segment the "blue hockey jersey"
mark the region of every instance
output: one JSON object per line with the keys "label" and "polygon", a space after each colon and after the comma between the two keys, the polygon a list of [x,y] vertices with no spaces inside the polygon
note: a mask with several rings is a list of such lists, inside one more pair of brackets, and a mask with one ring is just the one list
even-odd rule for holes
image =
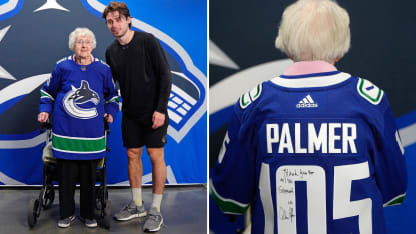
{"label": "blue hockey jersey", "polygon": [[243,214],[249,206],[251,210],[252,233],[268,233],[291,234],[299,233],[320,234],[339,234],[343,233],[380,234],[385,233],[383,206],[399,204],[403,201],[407,186],[407,174],[403,148],[387,98],[383,91],[369,81],[338,71],[292,76],[282,75],[269,81],[260,84],[242,96],[234,107],[231,121],[210,182],[210,193],[223,212],[230,214]]}
{"label": "blue hockey jersey", "polygon": [[118,104],[119,97],[116,92],[115,87],[109,66],[97,58],[93,58],[93,62],[88,65],[80,65],[74,62],[73,56],[68,56],[57,62],[50,79],[43,85],[40,91],[41,93],[39,112],[45,112],[52,113],[52,150],[55,157],[57,158],[77,160],[88,160],[101,158],[105,156],[105,149],[104,122],[103,118],[105,113],[111,114],[114,119],[119,109]]}

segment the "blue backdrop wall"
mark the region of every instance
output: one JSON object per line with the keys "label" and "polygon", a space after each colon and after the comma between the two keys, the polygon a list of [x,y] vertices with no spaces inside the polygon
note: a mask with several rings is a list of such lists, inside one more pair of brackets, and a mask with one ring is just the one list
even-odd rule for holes
{"label": "blue backdrop wall", "polygon": [[[351,41],[351,49],[335,66],[340,70],[369,80],[384,90],[388,97],[398,125],[403,143],[405,147],[409,182],[407,194],[404,204],[400,206],[385,208],[388,233],[396,234],[416,233],[413,215],[416,205],[416,101],[414,88],[416,84],[414,69],[416,62],[416,15],[414,11],[416,5],[414,1],[406,0],[398,2],[385,0],[377,1],[360,1],[338,0],[336,1],[350,13]],[[209,84],[210,96],[210,122],[209,126],[210,142],[210,168],[214,165],[228,125],[231,107],[242,93],[246,92],[262,81],[271,79],[281,74],[291,62],[288,58],[274,47],[274,43],[283,10],[295,0],[278,0],[249,1],[231,0],[225,1],[211,0],[209,4],[210,20],[210,72]],[[242,219],[232,225],[218,210],[210,198],[210,228],[213,233],[229,233],[243,226]]]}
{"label": "blue backdrop wall", "polygon": [[[30,185],[42,183],[42,170],[41,151],[46,134],[39,134],[39,125],[36,121],[40,86],[48,79],[56,61],[73,53],[68,48],[68,35],[77,27],[87,27],[95,33],[97,40],[97,48],[92,52],[96,57],[104,59],[105,48],[114,40],[101,17],[101,12],[110,1],[106,0],[78,0],[74,1],[54,0],[0,0],[0,181],[2,185]],[[206,183],[207,120],[206,111],[207,37],[206,20],[207,4],[206,0],[191,1],[185,0],[162,0],[158,1],[126,0],[133,18],[132,27],[135,30],[150,32],[158,38],[164,50],[171,68],[173,83],[169,107],[170,125],[168,131],[168,143],[165,148],[165,157],[168,170],[167,182],[171,184]],[[109,145],[112,149],[108,156],[108,184],[128,184],[127,169],[127,157],[122,144],[120,128],[121,114],[120,112],[111,126],[111,133],[109,137]],[[144,183],[151,183],[151,163],[145,152],[143,156]]]}

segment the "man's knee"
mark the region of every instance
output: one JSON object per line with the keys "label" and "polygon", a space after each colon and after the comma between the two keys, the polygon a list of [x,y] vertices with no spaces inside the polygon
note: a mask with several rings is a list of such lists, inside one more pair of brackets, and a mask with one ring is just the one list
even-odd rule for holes
{"label": "man's knee", "polygon": [[130,161],[135,160],[139,160],[141,156],[142,152],[142,148],[128,148],[127,151],[128,160]]}
{"label": "man's knee", "polygon": [[164,148],[147,148],[147,152],[149,156],[151,161],[154,162],[163,162],[164,160]]}

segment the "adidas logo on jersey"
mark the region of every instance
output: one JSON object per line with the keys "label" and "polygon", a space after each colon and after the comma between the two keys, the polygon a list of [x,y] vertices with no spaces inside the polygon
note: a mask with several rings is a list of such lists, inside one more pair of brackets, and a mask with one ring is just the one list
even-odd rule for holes
{"label": "adidas logo on jersey", "polygon": [[314,102],[314,101],[309,94],[307,96],[300,101],[299,102],[296,106],[298,108],[317,108],[318,106],[318,104]]}

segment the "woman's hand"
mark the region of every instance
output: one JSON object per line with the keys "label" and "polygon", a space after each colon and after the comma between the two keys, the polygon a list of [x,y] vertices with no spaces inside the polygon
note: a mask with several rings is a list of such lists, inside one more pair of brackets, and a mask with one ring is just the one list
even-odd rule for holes
{"label": "woman's hand", "polygon": [[113,121],[113,116],[112,118],[111,114],[105,113],[104,115],[104,119],[106,116],[108,118],[107,121],[107,122],[111,124]]}
{"label": "woman's hand", "polygon": [[49,117],[49,113],[45,112],[42,112],[38,114],[38,121],[42,123],[43,123],[47,121]]}

